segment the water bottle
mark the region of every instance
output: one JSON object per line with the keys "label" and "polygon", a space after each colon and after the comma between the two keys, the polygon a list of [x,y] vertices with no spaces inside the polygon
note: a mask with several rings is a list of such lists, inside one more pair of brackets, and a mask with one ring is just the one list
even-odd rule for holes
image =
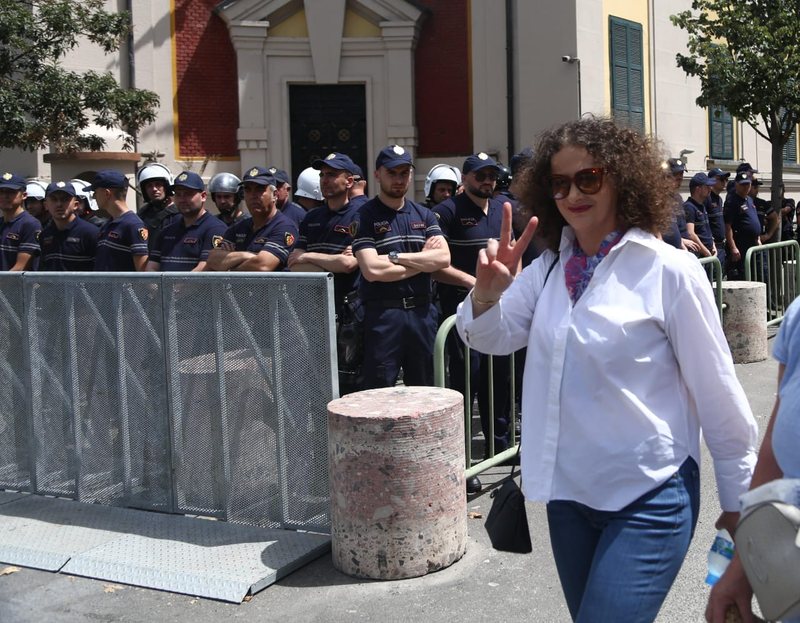
{"label": "water bottle", "polygon": [[709,585],[713,585],[718,581],[733,558],[734,552],[734,544],[730,535],[727,530],[722,529],[717,532],[708,554],[708,571],[705,582]]}

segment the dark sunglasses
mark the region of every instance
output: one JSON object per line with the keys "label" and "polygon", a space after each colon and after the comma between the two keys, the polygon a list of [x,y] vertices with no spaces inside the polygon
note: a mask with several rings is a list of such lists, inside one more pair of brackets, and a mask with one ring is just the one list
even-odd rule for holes
{"label": "dark sunglasses", "polygon": [[491,181],[497,181],[498,177],[497,172],[493,171],[482,171],[480,170],[474,173],[476,181],[480,183],[484,182],[487,178]]}
{"label": "dark sunglasses", "polygon": [[561,175],[551,175],[549,179],[550,192],[553,198],[558,200],[567,198],[573,183],[581,193],[589,195],[598,193],[602,188],[605,171],[605,169],[598,167],[593,167],[577,171],[573,177]]}

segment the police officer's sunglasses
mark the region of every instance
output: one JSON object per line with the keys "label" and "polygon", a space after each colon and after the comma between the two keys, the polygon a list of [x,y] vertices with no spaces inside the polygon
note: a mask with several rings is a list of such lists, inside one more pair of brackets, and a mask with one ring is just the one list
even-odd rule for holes
{"label": "police officer's sunglasses", "polygon": [[474,173],[475,179],[478,183],[482,183],[487,179],[492,182],[497,181],[498,177],[497,172],[492,170],[488,171],[479,170]]}
{"label": "police officer's sunglasses", "polygon": [[605,169],[597,167],[583,169],[578,171],[571,177],[563,175],[551,175],[548,180],[552,198],[559,200],[567,197],[573,183],[581,193],[588,195],[596,194],[601,190],[603,183],[605,173]]}

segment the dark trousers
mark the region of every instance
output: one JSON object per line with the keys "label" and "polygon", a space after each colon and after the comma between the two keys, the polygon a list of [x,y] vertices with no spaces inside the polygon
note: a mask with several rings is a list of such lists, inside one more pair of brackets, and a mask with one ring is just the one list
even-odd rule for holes
{"label": "dark trousers", "polygon": [[365,303],[364,330],[364,361],[362,369],[364,380],[364,389],[395,386],[402,367],[404,385],[433,385],[433,349],[437,328],[437,313],[432,304],[421,305],[412,309],[385,308],[378,302],[369,302]]}

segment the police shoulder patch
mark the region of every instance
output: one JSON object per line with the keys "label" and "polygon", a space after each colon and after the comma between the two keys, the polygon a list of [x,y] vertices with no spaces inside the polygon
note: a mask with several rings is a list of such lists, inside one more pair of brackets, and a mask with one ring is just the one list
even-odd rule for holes
{"label": "police shoulder patch", "polygon": [[287,246],[291,246],[293,245],[295,241],[295,237],[293,233],[289,232],[285,232],[285,237],[284,235],[285,242]]}
{"label": "police shoulder patch", "polygon": [[359,222],[358,221],[354,221],[350,223],[349,228],[349,232],[351,236],[355,238],[357,233],[358,233]]}
{"label": "police shoulder patch", "polygon": [[139,235],[143,241],[147,241],[149,237],[149,233],[147,229],[148,228],[140,228],[137,230]]}
{"label": "police shoulder patch", "polygon": [[212,247],[214,248],[218,248],[222,245],[223,237],[224,236],[218,235],[214,235],[212,238]]}

